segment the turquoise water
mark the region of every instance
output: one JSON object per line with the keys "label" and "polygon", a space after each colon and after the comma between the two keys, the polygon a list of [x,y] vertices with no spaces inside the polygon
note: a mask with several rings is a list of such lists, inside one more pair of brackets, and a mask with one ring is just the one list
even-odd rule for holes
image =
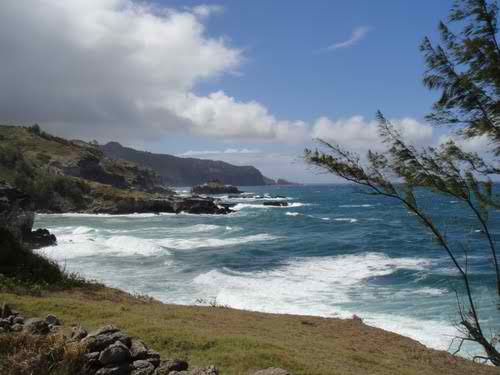
{"label": "turquoise water", "polygon": [[[58,246],[42,249],[43,253],[64,265],[66,269],[134,293],[147,294],[165,302],[187,304],[214,302],[237,308],[276,313],[293,313],[345,318],[357,314],[369,324],[410,336],[433,348],[447,349],[456,331],[453,324],[457,319],[455,290],[461,288],[461,280],[447,256],[414,217],[393,200],[364,194],[350,185],[318,186],[262,187],[244,188],[245,191],[288,197],[289,207],[264,207],[261,200],[251,199],[231,200],[236,206],[237,213],[225,216],[198,215],[144,214],[116,216],[67,214],[37,216],[36,226],[49,228],[58,238]],[[423,205],[432,212],[437,223],[446,228],[447,237],[455,244],[458,258],[464,258],[460,244],[466,242],[469,249],[469,265],[480,306],[480,313],[488,328],[495,330],[500,322],[492,282],[493,270],[484,238],[470,212],[453,199],[420,192]],[[500,214],[493,212],[490,219],[495,236],[499,236]]]}

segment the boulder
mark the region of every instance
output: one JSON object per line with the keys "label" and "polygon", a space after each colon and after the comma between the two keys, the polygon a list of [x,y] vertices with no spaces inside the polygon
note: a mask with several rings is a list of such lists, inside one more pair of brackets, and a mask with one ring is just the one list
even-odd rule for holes
{"label": "boulder", "polygon": [[147,358],[148,348],[141,340],[135,339],[131,339],[131,344],[129,350],[130,350],[131,358],[134,360],[143,360]]}
{"label": "boulder", "polygon": [[138,360],[133,362],[131,375],[153,375],[155,372],[155,367],[149,362],[145,360]]}
{"label": "boulder", "polygon": [[253,375],[291,375],[288,371],[280,368],[268,368],[266,369],[260,370],[252,374]]}
{"label": "boulder", "polygon": [[24,318],[23,316],[15,316],[13,320],[13,324],[20,324],[20,325],[24,324],[25,319]]}
{"label": "boulder", "polygon": [[100,353],[99,358],[99,362],[104,365],[123,363],[130,359],[130,353],[127,347],[121,341],[116,341],[115,343],[109,346]]}
{"label": "boulder", "polygon": [[178,360],[164,360],[163,362],[162,360],[156,371],[156,375],[167,375],[171,373],[173,371],[179,371],[177,372],[186,371],[188,368],[188,364],[186,361]]}
{"label": "boulder", "polygon": [[96,375],[130,375],[131,371],[131,366],[127,363],[122,363],[124,364],[113,365],[109,365],[98,370],[95,374]]}
{"label": "boulder", "polygon": [[131,340],[129,336],[112,326],[107,326],[88,335],[81,342],[86,345],[89,352],[97,351],[101,351],[110,345],[118,341],[125,345],[126,347],[130,347]]}
{"label": "boulder", "polygon": [[46,321],[38,318],[33,318],[26,320],[24,326],[24,331],[25,331],[32,334],[39,335],[43,335],[47,334],[51,331],[50,330],[49,326]]}

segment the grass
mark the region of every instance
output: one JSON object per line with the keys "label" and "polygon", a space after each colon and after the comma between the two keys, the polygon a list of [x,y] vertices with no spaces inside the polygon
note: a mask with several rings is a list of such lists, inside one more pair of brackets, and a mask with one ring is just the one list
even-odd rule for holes
{"label": "grass", "polygon": [[445,352],[432,350],[408,338],[365,325],[358,321],[302,316],[267,314],[216,307],[166,305],[150,299],[135,297],[120,291],[108,288],[85,289],[66,291],[48,292],[39,297],[0,292],[0,301],[8,301],[28,316],[44,316],[50,312],[64,320],[66,328],[76,323],[90,329],[112,323],[130,334],[141,338],[165,358],[172,357],[187,359],[192,366],[203,366],[214,364],[226,375],[250,374],[253,370],[270,367],[283,367],[297,375],[350,375],[367,374],[376,375],[457,374],[498,374],[498,369],[473,363],[460,358],[456,358]]}
{"label": "grass", "polygon": [[86,349],[79,343],[69,343],[62,333],[55,334],[47,336],[39,336],[23,333],[18,334],[10,334],[0,335],[0,373],[7,375],[76,375],[82,367],[83,359],[83,355]]}

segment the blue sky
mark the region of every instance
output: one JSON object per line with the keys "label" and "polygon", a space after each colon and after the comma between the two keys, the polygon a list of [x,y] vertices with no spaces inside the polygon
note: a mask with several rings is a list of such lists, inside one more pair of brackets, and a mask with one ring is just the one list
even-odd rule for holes
{"label": "blue sky", "polygon": [[[29,125],[36,122],[49,131],[67,137],[105,141],[116,140],[126,145],[155,152],[222,160],[241,165],[255,165],[270,177],[282,177],[304,182],[330,182],[332,177],[311,172],[299,159],[305,146],[312,146],[312,137],[326,138],[361,153],[381,147],[373,117],[379,108],[417,145],[436,143],[446,135],[426,124],[424,119],[437,95],[424,88],[420,80],[425,68],[418,47],[424,36],[438,40],[436,31],[439,20],[445,19],[453,1],[366,0],[334,1],[323,0],[307,1],[263,0],[241,1],[91,0],[55,1],[27,0],[22,2],[1,2],[0,7],[0,84],[11,89],[0,93],[1,122]],[[476,142],[473,147],[481,147],[484,143]]]}

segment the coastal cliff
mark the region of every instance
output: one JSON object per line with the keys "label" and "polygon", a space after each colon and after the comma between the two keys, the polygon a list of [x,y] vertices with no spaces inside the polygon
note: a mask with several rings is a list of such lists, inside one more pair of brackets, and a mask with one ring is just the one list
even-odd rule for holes
{"label": "coastal cliff", "polygon": [[215,179],[220,180],[227,184],[239,186],[255,186],[266,185],[265,179],[259,170],[251,166],[236,166],[225,162],[192,158],[183,158],[165,154],[159,154],[136,150],[122,145],[116,142],[110,142],[98,148],[106,155],[111,158],[125,160],[136,163],[141,166],[150,168],[160,175],[163,183],[172,186],[190,186],[199,185]]}
{"label": "coastal cliff", "polygon": [[28,195],[36,212],[62,213],[67,212],[112,213],[134,213],[153,212],[225,214],[231,212],[226,208],[221,207],[212,199],[190,199],[176,196],[174,192],[164,186],[159,175],[149,168],[140,166],[132,162],[121,160],[116,160],[106,156],[96,145],[78,141],[71,141],[45,133],[36,125],[28,128],[13,126],[0,126],[0,181],[5,181]]}

